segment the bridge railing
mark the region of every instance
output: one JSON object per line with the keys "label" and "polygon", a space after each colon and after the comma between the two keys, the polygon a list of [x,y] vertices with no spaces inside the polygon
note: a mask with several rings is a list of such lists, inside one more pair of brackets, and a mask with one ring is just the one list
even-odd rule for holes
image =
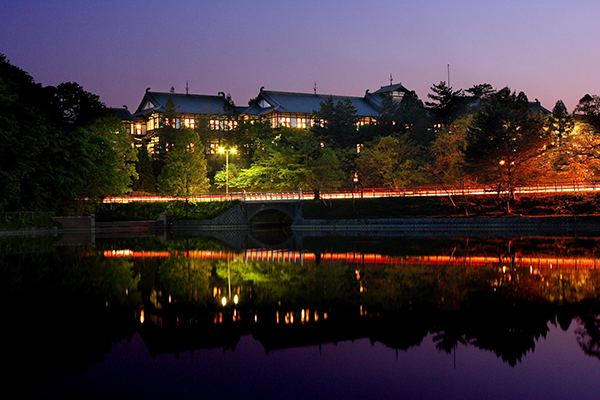
{"label": "bridge railing", "polygon": [[[498,187],[489,185],[451,185],[447,186],[419,186],[400,188],[364,188],[355,190],[337,191],[319,191],[319,198],[326,199],[375,198],[388,197],[408,197],[476,195],[498,194]],[[229,200],[252,201],[265,201],[310,200],[315,198],[315,194],[311,192],[300,191],[272,192],[238,192],[226,194],[205,194],[188,197],[187,201],[225,201]],[[581,192],[600,191],[600,183],[595,181],[567,181],[557,182],[538,182],[512,187],[513,192],[519,194],[542,193]],[[151,202],[168,201],[186,201],[186,197],[152,196],[124,196],[122,197],[108,197],[102,200],[106,203]],[[507,188],[501,188],[500,193],[507,193]]]}

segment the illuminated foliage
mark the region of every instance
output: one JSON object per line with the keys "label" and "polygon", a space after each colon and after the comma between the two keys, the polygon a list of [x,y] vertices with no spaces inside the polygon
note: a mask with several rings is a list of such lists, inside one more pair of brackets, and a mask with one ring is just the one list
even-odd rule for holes
{"label": "illuminated foliage", "polygon": [[514,196],[513,190],[516,184],[533,180],[541,173],[539,167],[542,163],[540,156],[548,145],[549,133],[544,127],[544,123],[541,116],[530,111],[528,99],[523,92],[517,94],[506,87],[492,96],[473,117],[473,123],[469,131],[468,144],[465,153],[465,157],[470,173],[482,183],[493,184],[499,193],[507,191],[507,211],[510,211],[510,202]]}
{"label": "illuminated foliage", "polygon": [[166,162],[158,179],[158,189],[161,194],[176,196],[193,196],[207,191],[209,187],[209,181],[207,177],[206,163],[204,153],[204,148],[196,131],[189,128],[181,128],[173,145],[167,155]]}
{"label": "illuminated foliage", "polygon": [[400,136],[388,136],[380,138],[370,143],[365,144],[356,160],[361,180],[366,187],[382,187],[399,188],[408,186],[421,180],[422,176],[417,159],[417,151],[416,144],[410,139],[408,133]]}

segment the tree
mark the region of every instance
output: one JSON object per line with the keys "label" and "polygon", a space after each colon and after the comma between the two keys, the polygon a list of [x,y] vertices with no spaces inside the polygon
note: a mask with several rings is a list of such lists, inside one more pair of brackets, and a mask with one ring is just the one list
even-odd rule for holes
{"label": "tree", "polygon": [[574,127],[574,120],[573,116],[569,115],[566,107],[562,101],[558,100],[556,103],[551,116],[547,120],[547,128],[550,136],[551,142],[548,147],[547,156],[549,164],[549,170],[553,173],[562,173],[568,171],[568,150],[569,146],[566,146],[570,140]]}
{"label": "tree", "polygon": [[320,109],[314,112],[314,125],[311,129],[318,137],[327,142],[330,147],[335,148],[344,148],[353,147],[357,145],[356,136],[358,135],[357,126],[358,118],[356,109],[349,98],[334,102],[332,95],[320,103]]}
{"label": "tree", "polygon": [[99,100],[99,96],[86,91],[78,84],[74,82],[64,82],[55,87],[49,86],[44,88],[48,103],[50,121],[65,129],[73,128],[79,126],[84,126],[91,123],[98,118],[107,115],[106,106]]}
{"label": "tree", "polygon": [[165,195],[190,197],[199,194],[208,190],[209,186],[209,181],[207,177],[206,161],[204,154],[204,147],[201,142],[197,132],[192,129],[184,127],[180,129],[173,145],[169,150],[166,158],[166,162],[158,179],[158,187],[159,193]]}
{"label": "tree", "polygon": [[238,178],[241,172],[241,168],[238,164],[229,162],[228,166],[224,165],[222,169],[217,172],[214,177],[214,186],[218,188],[222,188],[226,186],[229,180],[229,188],[236,187],[231,184],[239,182]]}
{"label": "tree", "polygon": [[563,142],[559,149],[552,148],[555,152],[550,159],[554,168],[554,172],[561,178],[580,180],[595,178],[600,171],[600,134],[598,126],[594,121],[580,116],[576,116],[571,134]]}
{"label": "tree", "polygon": [[388,136],[377,139],[372,142],[365,144],[356,161],[359,173],[359,178],[364,186],[377,187],[388,187],[398,189],[417,182],[422,179],[421,172],[418,167],[416,147],[415,143],[409,139],[408,133],[400,136]]}
{"label": "tree", "polygon": [[321,145],[320,139],[310,131],[302,129],[282,128],[279,136],[273,145],[267,148],[263,156],[256,159],[250,168],[244,169],[240,172],[240,176],[232,182],[232,186],[250,188],[286,190],[313,190],[318,197],[319,191],[325,188],[334,189],[341,185],[343,177],[338,156],[335,150]]}
{"label": "tree", "polygon": [[430,88],[433,93],[429,93],[427,96],[434,101],[430,102],[425,102],[426,105],[440,111],[446,111],[450,109],[454,104],[456,102],[456,98],[461,95],[462,91],[461,89],[454,91],[452,87],[447,86],[446,81],[441,81],[438,85],[433,84]]}
{"label": "tree", "polygon": [[138,162],[136,166],[136,171],[139,177],[134,181],[134,185],[133,187],[135,191],[140,191],[148,193],[156,193],[156,180],[153,173],[152,166],[152,162],[149,156],[147,147],[144,141],[138,149],[137,156]]}
{"label": "tree", "polygon": [[590,117],[596,117],[600,116],[600,96],[587,94],[581,98],[575,108],[574,112]]}
{"label": "tree", "polygon": [[90,134],[94,135],[94,141],[98,150],[93,160],[94,166],[87,176],[86,181],[85,196],[94,199],[98,199],[108,196],[123,195],[132,191],[133,179],[139,178],[134,165],[138,159],[132,143],[121,121],[115,117],[106,117],[97,120],[92,124],[85,128]]}
{"label": "tree", "polygon": [[488,98],[496,92],[492,85],[487,83],[479,84],[474,85],[470,88],[464,91],[477,99],[484,99]]}
{"label": "tree", "polygon": [[414,91],[405,94],[400,101],[397,100],[391,96],[386,96],[382,101],[382,108],[377,118],[377,136],[385,136],[408,133],[413,140],[420,144],[427,145],[433,138],[430,129],[430,122],[423,104]]}
{"label": "tree", "polygon": [[277,139],[278,133],[271,126],[271,122],[267,119],[261,119],[254,121],[240,121],[236,129],[236,133],[232,138],[232,145],[238,149],[238,160],[247,168],[252,162],[263,157],[267,154],[267,149],[272,147]]}
{"label": "tree", "polygon": [[[428,174],[433,177],[435,181],[443,187],[447,185],[464,185],[467,179],[465,168],[465,152],[467,145],[467,141],[468,131],[472,120],[472,116],[464,118],[453,121],[450,125],[439,132],[432,144],[428,153],[430,157],[429,161],[426,165],[425,169]],[[457,206],[449,193],[450,200],[454,206]]]}
{"label": "tree", "polygon": [[483,183],[490,183],[495,185],[499,196],[505,190],[507,194],[507,211],[510,212],[510,202],[514,197],[514,187],[519,182],[531,181],[539,173],[540,157],[548,143],[549,134],[544,127],[544,122],[541,116],[530,111],[528,99],[523,92],[516,94],[507,87],[492,96],[474,116],[472,125],[469,131],[467,147],[465,153],[465,158],[471,174]]}
{"label": "tree", "polygon": [[159,177],[166,162],[168,152],[170,148],[174,143],[179,132],[179,130],[176,124],[176,114],[177,106],[170,96],[165,103],[165,110],[162,118],[160,122],[160,127],[157,132],[159,140],[158,146],[158,150],[155,154],[155,159],[153,163],[154,173],[155,177]]}

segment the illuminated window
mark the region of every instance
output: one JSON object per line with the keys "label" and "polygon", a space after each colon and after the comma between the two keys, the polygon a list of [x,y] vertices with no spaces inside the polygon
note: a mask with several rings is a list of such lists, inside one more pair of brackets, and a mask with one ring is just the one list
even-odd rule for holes
{"label": "illuminated window", "polygon": [[227,125],[226,125],[228,130],[232,130],[236,129],[238,124],[237,121],[227,121]]}
{"label": "illuminated window", "polygon": [[220,121],[215,119],[211,119],[209,123],[210,129],[213,130],[220,130]]}
{"label": "illuminated window", "polygon": [[141,124],[137,124],[136,127],[136,135],[142,135],[142,126]]}
{"label": "illuminated window", "polygon": [[297,128],[306,129],[307,127],[307,119],[305,118],[296,118],[296,126]]}
{"label": "illuminated window", "polygon": [[280,126],[283,127],[291,127],[291,118],[289,117],[281,117],[280,120]]}
{"label": "illuminated window", "polygon": [[185,118],[184,123],[184,125],[188,128],[194,129],[195,125],[195,120],[192,118]]}
{"label": "illuminated window", "polygon": [[211,154],[215,154],[218,152],[219,144],[214,142],[209,144],[208,152],[206,153]]}

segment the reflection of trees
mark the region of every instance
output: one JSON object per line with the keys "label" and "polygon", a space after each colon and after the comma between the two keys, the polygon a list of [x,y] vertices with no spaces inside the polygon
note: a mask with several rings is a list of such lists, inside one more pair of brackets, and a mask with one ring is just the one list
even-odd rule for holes
{"label": "reflection of trees", "polygon": [[[232,286],[240,286],[244,284],[252,284],[253,304],[260,307],[296,307],[335,306],[356,304],[358,292],[358,288],[353,268],[339,263],[332,263],[324,267],[317,267],[313,265],[304,265],[293,263],[247,262],[231,261],[229,267]],[[219,261],[216,266],[216,273],[222,282],[227,282],[228,278],[227,261]]]}
{"label": "reflection of trees", "polygon": [[597,314],[597,310],[590,310],[588,309],[579,316],[578,320],[581,325],[575,331],[577,342],[584,352],[586,354],[600,359],[600,315]]}
{"label": "reflection of trees", "polygon": [[[93,249],[81,247],[45,247],[43,252],[0,254],[0,295],[5,306],[3,332],[5,342],[12,344],[6,347],[0,364],[4,366],[3,389],[9,393],[22,393],[27,390],[32,390],[49,378],[66,374],[82,373],[88,366],[101,361],[111,349],[113,343],[133,335],[133,322],[130,318],[132,306],[136,304],[135,293],[127,292],[127,288],[135,288],[136,284],[131,262],[125,259],[117,260],[107,260],[93,254]],[[12,389],[15,384],[19,386],[17,391]],[[28,385],[22,385],[24,376]]]}
{"label": "reflection of trees", "polygon": [[175,256],[167,259],[159,265],[157,273],[157,291],[161,292],[164,298],[162,300],[168,302],[175,302],[187,304],[193,304],[196,306],[205,306],[210,299],[209,282],[212,266],[211,260],[193,258],[181,256]]}

